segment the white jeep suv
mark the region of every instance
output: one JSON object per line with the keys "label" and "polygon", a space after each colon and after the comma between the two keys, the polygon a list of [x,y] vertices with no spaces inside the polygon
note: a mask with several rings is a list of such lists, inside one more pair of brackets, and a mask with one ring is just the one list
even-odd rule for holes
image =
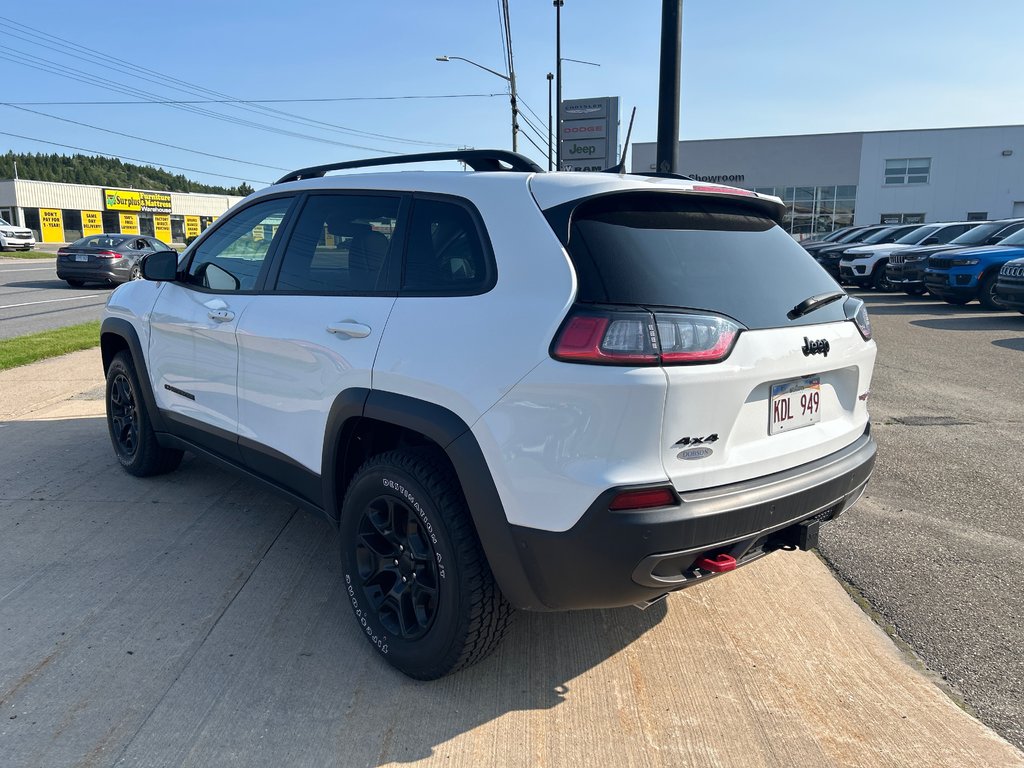
{"label": "white jeep suv", "polygon": [[[521,155],[475,149],[303,169],[241,201],[182,254],[156,253],[145,258],[144,279],[120,286],[110,297],[101,329],[109,428],[116,457],[128,473],[150,475],[175,469],[186,450],[260,480],[338,527],[345,588],[360,630],[387,661],[413,678],[434,679],[480,659],[498,643],[515,609],[555,610],[647,604],[778,549],[814,546],[819,525],[851,506],[865,488],[876,456],[866,406],[876,349],[862,301],[849,297],[777,223],[785,212],[779,199],[684,179],[603,173],[546,173]],[[474,171],[324,175],[330,170],[454,158]]]}

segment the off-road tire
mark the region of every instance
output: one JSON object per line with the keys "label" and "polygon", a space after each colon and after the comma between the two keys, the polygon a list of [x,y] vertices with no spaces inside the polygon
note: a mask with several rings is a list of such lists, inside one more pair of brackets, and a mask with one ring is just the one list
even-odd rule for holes
{"label": "off-road tire", "polygon": [[413,679],[434,680],[482,660],[496,647],[510,624],[514,611],[499,590],[474,529],[462,489],[449,463],[438,448],[397,449],[369,458],[357,472],[346,490],[340,521],[340,550],[345,593],[357,621],[359,631],[387,662]]}
{"label": "off-road tire", "polygon": [[164,474],[176,469],[182,460],[183,451],[162,447],[157,440],[148,415],[136,371],[130,353],[122,350],[113,359],[107,371],[105,397],[108,429],[116,457],[124,470],[135,476],[142,477]]}

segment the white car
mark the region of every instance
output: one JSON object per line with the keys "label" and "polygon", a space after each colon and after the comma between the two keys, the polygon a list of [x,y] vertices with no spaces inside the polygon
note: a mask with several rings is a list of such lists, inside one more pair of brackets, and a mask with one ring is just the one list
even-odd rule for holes
{"label": "white car", "polygon": [[28,251],[35,247],[36,243],[34,234],[31,230],[11,224],[2,218],[0,218],[0,252],[7,251],[21,250]]}
{"label": "white car", "polygon": [[[184,450],[238,469],[338,527],[344,586],[360,631],[384,659],[414,678],[435,679],[485,656],[502,636],[514,609],[557,610],[650,604],[668,594],[783,548],[813,548],[819,526],[851,506],[864,490],[876,457],[866,403],[876,351],[863,302],[850,298],[778,224],[786,210],[777,198],[685,179],[597,173],[546,173],[522,155],[476,149],[336,164],[297,171],[240,202],[182,254],[154,253],[143,262],[144,280],[124,284],[110,295],[101,331],[109,429],[116,458],[129,473],[142,476],[175,469]],[[324,175],[332,170],[456,158],[475,171]]]}
{"label": "white car", "polygon": [[881,291],[892,291],[895,287],[887,277],[886,270],[891,254],[897,251],[922,246],[944,244],[983,222],[977,221],[926,224],[918,227],[892,243],[860,246],[846,250],[839,266],[841,282],[854,284],[864,288],[872,286]]}

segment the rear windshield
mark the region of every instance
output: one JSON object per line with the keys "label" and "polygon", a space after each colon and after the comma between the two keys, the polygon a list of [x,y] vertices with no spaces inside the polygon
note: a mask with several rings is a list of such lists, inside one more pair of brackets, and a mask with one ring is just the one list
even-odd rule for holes
{"label": "rear windshield", "polygon": [[119,246],[128,240],[128,237],[105,235],[100,235],[96,236],[89,236],[81,238],[70,245],[73,248],[114,248]]}
{"label": "rear windshield", "polygon": [[[628,193],[594,198],[580,203],[572,213],[567,249],[578,276],[577,301],[587,303],[671,307],[708,311],[729,316],[749,328],[783,327],[845,319],[842,301],[836,301],[793,321],[786,314],[808,297],[839,291],[838,285],[799,244],[774,222],[729,201],[691,195],[664,193]],[[553,208],[546,213],[556,230],[562,213]]]}

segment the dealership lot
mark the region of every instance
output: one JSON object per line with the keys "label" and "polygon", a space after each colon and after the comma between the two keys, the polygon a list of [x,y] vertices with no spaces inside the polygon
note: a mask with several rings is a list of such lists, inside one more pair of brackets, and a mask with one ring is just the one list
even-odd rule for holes
{"label": "dealership lot", "polygon": [[[103,423],[98,351],[77,352],[70,369],[14,369],[0,377],[0,625],[8,650],[0,658],[0,741],[18,765],[87,764],[206,765],[236,759],[248,764],[380,765],[418,761],[459,764],[940,765],[971,759],[992,765],[1024,764],[1020,755],[973,723],[925,678],[916,674],[810,554],[776,554],[728,577],[691,589],[644,613],[632,610],[522,616],[499,654],[471,670],[435,684],[412,683],[381,664],[351,626],[339,585],[335,538],[325,524],[200,461],[189,459],[176,474],[144,482],[117,470]],[[880,352],[871,403],[881,455],[875,478],[860,506],[824,531],[823,552],[984,721],[1020,745],[1022,632],[1021,477],[1014,462],[1024,451],[1019,385],[1024,317],[890,295],[869,295]]]}

